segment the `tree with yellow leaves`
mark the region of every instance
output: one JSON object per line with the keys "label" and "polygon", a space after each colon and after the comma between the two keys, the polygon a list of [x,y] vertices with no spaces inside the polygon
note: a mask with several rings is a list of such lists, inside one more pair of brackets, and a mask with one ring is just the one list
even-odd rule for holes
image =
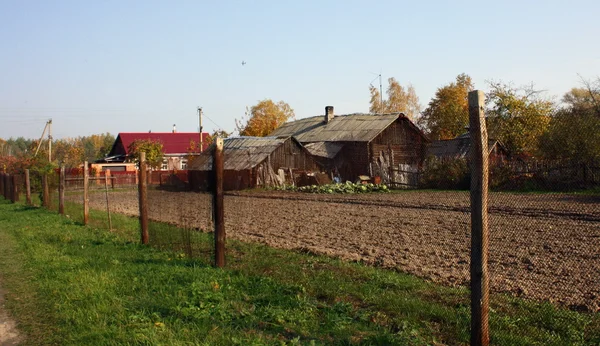
{"label": "tree with yellow leaves", "polygon": [[417,96],[414,88],[410,83],[405,89],[394,77],[388,78],[388,87],[386,92],[387,96],[387,100],[382,100],[380,92],[377,88],[370,84],[369,90],[371,95],[369,112],[380,114],[388,113],[403,112],[410,120],[416,120],[419,115],[421,107],[418,96]]}
{"label": "tree with yellow leaves", "polygon": [[270,99],[266,99],[259,102],[246,111],[246,121],[243,117],[241,120],[235,119],[236,127],[240,136],[250,136],[263,137],[267,136],[290,119],[294,118],[294,111],[287,103],[280,101],[276,103]]}
{"label": "tree with yellow leaves", "polygon": [[438,88],[434,96],[429,103],[427,108],[423,112],[419,125],[427,130],[431,140],[442,140],[454,138],[466,132],[466,128],[469,124],[468,92],[473,91],[473,83],[471,77],[463,73],[457,76],[454,82]]}
{"label": "tree with yellow leaves", "polygon": [[547,131],[551,118],[556,109],[552,101],[542,98],[539,91],[535,91],[532,87],[516,88],[501,82],[490,82],[491,89],[488,94],[486,115],[489,137],[500,140],[508,150],[511,155],[524,156],[536,155],[543,134]]}

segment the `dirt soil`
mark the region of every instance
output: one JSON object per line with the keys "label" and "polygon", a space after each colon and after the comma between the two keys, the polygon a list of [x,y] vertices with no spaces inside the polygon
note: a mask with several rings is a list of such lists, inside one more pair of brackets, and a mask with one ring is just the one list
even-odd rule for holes
{"label": "dirt soil", "polygon": [[16,328],[16,324],[14,320],[8,315],[4,308],[4,294],[2,289],[0,286],[0,345],[5,346],[15,346],[20,344],[21,340],[20,334]]}
{"label": "dirt soil", "polygon": [[[280,192],[248,192],[228,193],[225,197],[225,216],[227,236],[239,240],[257,242],[280,248],[303,250],[400,270],[446,285],[467,285],[469,277],[470,220],[468,192],[407,191],[398,193],[358,195],[326,195]],[[600,196],[561,194],[529,194],[491,193],[489,205],[489,265],[491,289],[533,299],[553,302],[573,309],[596,312],[600,310]],[[205,193],[149,191],[149,213],[151,219],[207,230],[211,229],[211,196]],[[137,192],[111,193],[111,210],[133,216],[138,214]],[[105,209],[104,194],[91,194],[92,208]]]}

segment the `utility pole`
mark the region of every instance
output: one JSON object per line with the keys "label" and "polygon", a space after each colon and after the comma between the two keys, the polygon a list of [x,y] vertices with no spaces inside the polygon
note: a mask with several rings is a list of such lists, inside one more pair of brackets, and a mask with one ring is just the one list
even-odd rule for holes
{"label": "utility pole", "polygon": [[203,150],[203,136],[202,131],[203,133],[202,116],[202,107],[198,107],[197,109],[199,116],[199,133],[200,139],[199,144],[200,142],[200,152],[204,151]]}
{"label": "utility pole", "polygon": [[39,141],[38,145],[34,154],[34,156],[36,156],[42,144],[43,139],[47,129],[48,129],[48,161],[51,162],[51,158],[52,140],[51,129],[52,119],[49,119],[46,123],[42,134]]}
{"label": "utility pole", "polygon": [[36,156],[40,148],[44,137],[47,129],[48,127],[49,121],[48,121],[45,126],[43,130],[43,132],[38,143],[38,145],[34,154],[34,156]]}

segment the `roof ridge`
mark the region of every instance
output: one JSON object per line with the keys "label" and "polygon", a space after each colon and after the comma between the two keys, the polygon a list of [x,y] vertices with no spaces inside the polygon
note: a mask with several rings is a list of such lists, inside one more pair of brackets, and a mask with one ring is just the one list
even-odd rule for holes
{"label": "roof ridge", "polygon": [[[357,115],[379,116],[397,115],[401,115],[405,116],[407,115],[403,112],[399,112],[381,113],[376,113],[366,112],[368,113],[360,112],[356,112],[354,113],[338,114],[334,114],[334,118],[337,117],[341,117]],[[321,118],[325,116],[326,115],[322,114],[320,115],[316,115],[302,118],[290,121],[287,123],[291,123],[297,121],[308,119],[317,118]]]}
{"label": "roof ridge", "polygon": [[[118,135],[125,134],[137,134],[141,135],[156,134],[171,134],[175,135],[180,134],[199,134],[200,132],[174,132],[176,133],[170,132],[119,132]],[[208,132],[202,132],[204,134],[208,134]]]}

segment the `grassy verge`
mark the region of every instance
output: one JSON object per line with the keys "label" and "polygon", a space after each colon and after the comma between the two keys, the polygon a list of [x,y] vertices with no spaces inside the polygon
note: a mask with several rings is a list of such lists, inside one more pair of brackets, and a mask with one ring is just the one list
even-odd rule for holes
{"label": "grassy verge", "polygon": [[[165,251],[138,245],[137,220],[115,215],[113,221],[119,230],[111,232],[104,230],[103,214],[92,212],[92,224],[85,228],[77,221],[45,210],[1,201],[0,210],[0,273],[7,295],[7,306],[14,315],[28,339],[26,344],[45,345],[188,345],[192,344],[223,345],[339,344],[392,345],[467,344],[469,323],[468,290],[443,287],[403,274],[303,253],[273,249],[264,246],[230,241],[228,245],[227,270],[210,267],[210,256],[192,260],[183,253]],[[499,345],[580,345],[600,343],[600,321],[597,314],[584,314],[503,296],[493,296],[490,320],[492,343]],[[209,250],[212,239],[208,234],[194,234],[194,241]]]}

